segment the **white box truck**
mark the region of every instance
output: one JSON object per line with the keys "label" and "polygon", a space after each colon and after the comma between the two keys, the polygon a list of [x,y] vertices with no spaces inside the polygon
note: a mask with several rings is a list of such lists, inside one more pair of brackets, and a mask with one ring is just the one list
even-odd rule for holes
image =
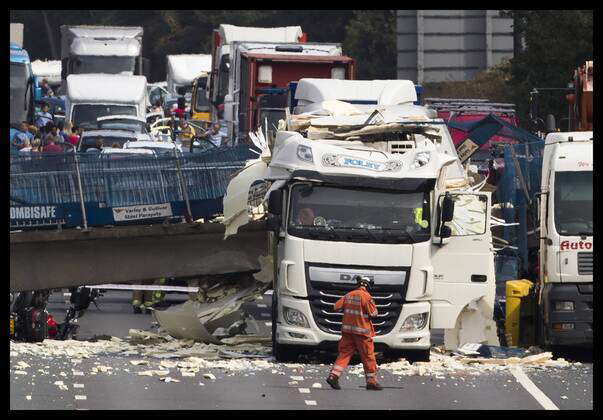
{"label": "white box truck", "polygon": [[545,139],[541,184],[540,207],[539,293],[539,302],[542,337],[546,346],[592,346],[593,338],[593,131],[581,131],[579,132],[553,132],[547,135]]}
{"label": "white box truck", "polygon": [[[290,360],[305,348],[335,347],[340,337],[342,314],[333,310],[334,302],[355,286],[354,275],[369,276],[374,282],[371,292],[379,313],[372,319],[376,332],[375,349],[396,353],[403,351],[405,356],[414,360],[428,360],[432,328],[445,329],[446,347],[453,348],[468,342],[498,344],[495,324],[492,320],[495,288],[494,262],[490,229],[490,195],[470,187],[444,122],[433,117],[426,108],[412,105],[416,98],[414,83],[407,81],[336,81],[335,85],[324,82],[329,92],[319,93],[322,81],[301,79],[295,97],[306,100],[304,106],[310,106],[312,91],[315,98],[336,97],[314,108],[314,113],[328,116],[295,115],[287,120],[288,131],[279,131],[271,153],[266,152],[231,181],[224,200],[224,221],[229,235],[246,221],[246,190],[260,178],[272,182],[268,195],[269,227],[273,230],[274,290],[272,305],[273,351],[277,360]],[[371,108],[358,109],[349,102],[369,104]]]}
{"label": "white box truck", "polygon": [[74,125],[87,129],[97,129],[97,117],[113,115],[128,115],[146,118],[147,95],[146,90],[147,81],[145,76],[134,76],[111,74],[78,74],[67,77],[66,121],[71,121]]}
{"label": "white box truck", "polygon": [[74,74],[102,73],[115,74],[138,75],[144,74],[143,69],[142,49],[143,27],[99,26],[81,25],[75,26],[63,25],[60,27],[61,33],[61,44],[62,78],[63,84],[69,75]]}
{"label": "white box truck", "polygon": [[179,54],[177,55],[167,55],[166,60],[166,75],[167,89],[170,95],[175,98],[184,96],[189,104],[192,91],[192,85],[195,78],[203,72],[208,73],[211,69],[211,54]]}

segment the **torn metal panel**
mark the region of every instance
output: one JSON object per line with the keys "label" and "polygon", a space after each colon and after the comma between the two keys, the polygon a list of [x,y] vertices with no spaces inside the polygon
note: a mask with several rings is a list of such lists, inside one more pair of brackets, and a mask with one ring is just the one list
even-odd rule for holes
{"label": "torn metal panel", "polygon": [[224,239],[232,235],[236,234],[240,226],[247,224],[250,220],[248,209],[248,200],[250,187],[255,181],[264,179],[267,174],[268,164],[261,159],[249,162],[248,165],[232,178],[228,185],[226,193],[223,200],[224,214],[224,218],[222,222],[226,227]]}

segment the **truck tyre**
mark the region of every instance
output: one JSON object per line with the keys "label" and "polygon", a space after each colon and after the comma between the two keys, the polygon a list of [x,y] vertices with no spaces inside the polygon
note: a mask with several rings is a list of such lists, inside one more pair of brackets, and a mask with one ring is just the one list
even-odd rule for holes
{"label": "truck tyre", "polygon": [[47,322],[48,314],[46,310],[40,310],[36,308],[29,308],[25,311],[24,324],[24,329],[25,341],[30,342],[41,342],[48,337],[48,326]]}

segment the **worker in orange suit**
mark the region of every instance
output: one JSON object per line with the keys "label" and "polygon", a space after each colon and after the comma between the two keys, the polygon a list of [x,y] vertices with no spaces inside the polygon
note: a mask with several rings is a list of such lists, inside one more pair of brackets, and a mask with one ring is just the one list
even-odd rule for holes
{"label": "worker in orange suit", "polygon": [[375,332],[370,317],[377,316],[377,310],[373,299],[368,290],[372,282],[368,277],[356,276],[357,288],[348,293],[336,302],[334,307],[337,312],[343,309],[342,334],[338,347],[339,354],[326,381],[334,389],[340,389],[339,378],[349,363],[355,351],[359,353],[365,372],[367,390],[383,390],[382,386],[377,381],[376,375],[377,369],[373,339]]}

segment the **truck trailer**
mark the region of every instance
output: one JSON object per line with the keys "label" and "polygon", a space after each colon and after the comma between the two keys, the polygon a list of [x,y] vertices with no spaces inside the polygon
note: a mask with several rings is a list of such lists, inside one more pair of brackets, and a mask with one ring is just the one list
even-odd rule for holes
{"label": "truck trailer", "polygon": [[10,42],[10,49],[10,124],[18,124],[23,121],[33,122],[35,115],[35,103],[41,99],[41,89],[38,85],[38,80],[32,70],[31,62],[27,51],[15,43]]}

